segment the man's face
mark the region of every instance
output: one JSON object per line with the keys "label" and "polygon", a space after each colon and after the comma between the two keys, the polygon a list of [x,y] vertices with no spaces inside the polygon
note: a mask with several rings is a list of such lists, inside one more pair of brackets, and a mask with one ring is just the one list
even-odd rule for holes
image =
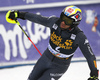
{"label": "man's face", "polygon": [[60,28],[63,30],[67,29],[71,26],[70,25],[66,25],[64,21],[62,21],[60,25]]}

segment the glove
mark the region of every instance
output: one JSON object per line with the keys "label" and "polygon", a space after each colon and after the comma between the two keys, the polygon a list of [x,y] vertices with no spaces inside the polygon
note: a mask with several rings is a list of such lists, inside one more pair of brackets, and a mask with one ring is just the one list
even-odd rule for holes
{"label": "glove", "polygon": [[99,70],[93,70],[95,71],[91,71],[90,75],[91,77],[87,79],[90,80],[100,80],[98,78]]}
{"label": "glove", "polygon": [[23,12],[15,11],[8,11],[6,15],[6,21],[13,24],[16,24],[17,18],[20,18],[24,20],[26,19],[24,17],[27,12]]}
{"label": "glove", "polygon": [[[17,14],[12,14],[14,13],[11,14],[11,11],[8,11],[6,15],[6,21],[9,23],[16,24],[16,20],[14,20],[17,19]],[[15,15],[16,15],[16,17],[15,19]],[[12,16],[13,16],[13,17],[12,18]]]}
{"label": "glove", "polygon": [[13,20],[17,20],[18,16],[18,11],[10,11],[9,14],[8,18]]}
{"label": "glove", "polygon": [[17,20],[17,18],[19,18],[25,20],[25,18],[24,17],[27,12],[23,12],[15,11],[11,11],[9,17],[9,18],[13,20]]}

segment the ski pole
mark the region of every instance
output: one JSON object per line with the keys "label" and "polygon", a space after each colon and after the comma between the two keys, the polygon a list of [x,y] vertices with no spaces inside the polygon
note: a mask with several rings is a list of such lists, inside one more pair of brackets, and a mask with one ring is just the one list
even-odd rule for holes
{"label": "ski pole", "polygon": [[[29,40],[33,45],[37,51],[38,51],[40,55],[42,55],[38,49],[35,45],[30,38],[23,29],[20,24],[18,20],[17,19],[15,20],[10,19],[9,17],[11,10],[9,10],[6,14],[6,21],[9,23],[16,24],[20,27],[23,32],[27,37]],[[16,12],[15,15],[16,16],[17,16]]]}
{"label": "ski pole", "polygon": [[18,20],[15,20],[17,25],[20,27],[23,32],[27,37],[29,40],[33,45],[40,55],[42,56],[42,55],[38,49],[30,38],[23,29],[20,24]]}

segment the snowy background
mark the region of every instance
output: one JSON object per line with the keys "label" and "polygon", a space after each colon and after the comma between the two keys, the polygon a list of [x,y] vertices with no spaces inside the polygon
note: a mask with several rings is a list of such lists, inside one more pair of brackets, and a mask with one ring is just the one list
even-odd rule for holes
{"label": "snowy background", "polygon": [[[67,71],[59,80],[86,80],[90,77],[89,76],[90,71],[88,67],[87,62],[74,62],[73,64],[72,62],[68,70]],[[27,78],[33,68],[33,65],[29,66],[24,66],[12,68],[1,69],[0,72],[0,80],[27,80]],[[97,63],[98,65],[97,64],[99,71],[100,69],[100,61],[97,61]],[[100,78],[100,75],[99,76]]]}

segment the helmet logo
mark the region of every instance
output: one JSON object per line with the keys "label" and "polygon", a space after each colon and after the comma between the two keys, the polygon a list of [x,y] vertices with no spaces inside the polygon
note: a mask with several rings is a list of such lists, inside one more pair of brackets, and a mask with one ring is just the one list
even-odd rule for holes
{"label": "helmet logo", "polygon": [[75,16],[76,19],[80,18],[79,17],[79,14]]}
{"label": "helmet logo", "polygon": [[75,10],[72,8],[68,8],[67,11],[69,13],[71,13]]}
{"label": "helmet logo", "polygon": [[75,15],[76,21],[81,20],[81,14],[79,12]]}

